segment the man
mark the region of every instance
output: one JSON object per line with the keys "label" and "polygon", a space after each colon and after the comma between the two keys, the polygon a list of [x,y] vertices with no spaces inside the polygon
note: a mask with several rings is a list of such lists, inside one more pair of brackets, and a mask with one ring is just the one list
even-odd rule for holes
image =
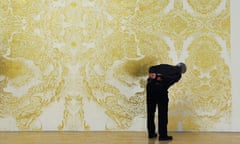
{"label": "man", "polygon": [[177,82],[181,79],[181,75],[186,72],[186,65],[183,63],[178,63],[177,65],[173,66],[174,65],[163,64],[152,66],[149,69],[149,76],[147,84],[147,121],[148,137],[151,138],[156,138],[157,136],[155,129],[154,117],[155,117],[156,106],[158,106],[158,126],[159,140],[172,140],[173,138],[172,136],[168,136],[167,132],[168,116],[168,104],[169,100],[168,95],[168,90],[170,86]]}

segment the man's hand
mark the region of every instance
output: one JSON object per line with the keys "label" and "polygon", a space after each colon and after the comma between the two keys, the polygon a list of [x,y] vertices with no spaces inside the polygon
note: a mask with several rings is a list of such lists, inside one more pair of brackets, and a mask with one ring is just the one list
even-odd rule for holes
{"label": "man's hand", "polygon": [[160,75],[155,73],[149,73],[149,78],[151,79],[155,79],[159,81],[163,80],[162,79]]}
{"label": "man's hand", "polygon": [[162,79],[159,75],[156,80],[161,81]]}
{"label": "man's hand", "polygon": [[156,73],[149,73],[149,78],[151,79],[155,79],[156,77]]}

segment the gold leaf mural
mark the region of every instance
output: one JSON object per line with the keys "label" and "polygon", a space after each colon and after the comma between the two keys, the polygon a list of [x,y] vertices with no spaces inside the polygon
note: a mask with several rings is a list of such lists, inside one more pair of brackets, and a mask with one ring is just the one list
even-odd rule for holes
{"label": "gold leaf mural", "polygon": [[1,0],[0,5],[0,118],[0,130],[136,130],[145,130],[146,113],[145,108],[145,88],[149,66],[161,63],[175,64],[181,61],[188,65],[188,71],[179,83],[170,89],[169,130],[211,130],[228,129],[230,124],[231,110],[231,80],[229,67],[231,55],[230,42],[230,0],[189,0],[185,1],[159,0],[68,0]]}

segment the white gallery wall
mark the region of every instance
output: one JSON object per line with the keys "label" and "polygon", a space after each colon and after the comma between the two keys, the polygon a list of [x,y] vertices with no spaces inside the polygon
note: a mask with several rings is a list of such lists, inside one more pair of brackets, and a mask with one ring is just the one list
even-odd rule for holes
{"label": "white gallery wall", "polygon": [[0,5],[0,131],[7,131],[146,131],[146,93],[145,88],[149,66],[161,63],[175,64],[179,62],[186,62],[189,71],[183,75],[182,79],[169,90],[169,130],[174,131],[240,131],[240,75],[240,55],[240,21],[239,17],[240,9],[240,0],[208,0],[204,1],[192,0],[125,0],[121,1],[113,0],[32,0],[25,1],[21,0],[1,0]]}
{"label": "white gallery wall", "polygon": [[240,75],[239,77],[240,71],[240,66],[239,68],[240,62],[240,56],[239,58],[240,50],[240,42],[239,38],[240,32],[240,26],[239,28],[240,23],[240,19],[238,18],[238,14],[240,11],[240,1],[236,0],[231,0],[231,37],[232,55],[231,65],[232,73],[232,82],[233,86],[232,88],[233,102],[232,111],[233,109],[232,118],[232,125],[231,130],[235,131],[239,131],[240,129],[240,121],[239,123],[240,117],[239,113],[240,107],[240,87],[239,89],[240,81]]}

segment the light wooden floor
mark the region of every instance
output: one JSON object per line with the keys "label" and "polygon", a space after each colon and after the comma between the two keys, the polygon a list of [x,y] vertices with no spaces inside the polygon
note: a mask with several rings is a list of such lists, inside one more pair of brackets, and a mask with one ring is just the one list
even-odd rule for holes
{"label": "light wooden floor", "polygon": [[182,133],[174,132],[168,134],[174,136],[174,140],[170,141],[158,141],[158,139],[149,140],[145,132],[0,132],[0,144],[240,144],[240,133],[212,133],[208,132],[204,133],[192,132],[186,132]]}

